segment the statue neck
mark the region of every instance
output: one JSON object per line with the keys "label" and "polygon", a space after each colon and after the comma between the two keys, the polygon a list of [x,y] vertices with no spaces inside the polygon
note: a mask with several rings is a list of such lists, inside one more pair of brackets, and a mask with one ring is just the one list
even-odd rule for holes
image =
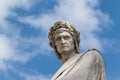
{"label": "statue neck", "polygon": [[61,54],[62,60],[62,64],[66,63],[65,62],[76,54],[76,51],[71,51],[73,52],[65,52]]}

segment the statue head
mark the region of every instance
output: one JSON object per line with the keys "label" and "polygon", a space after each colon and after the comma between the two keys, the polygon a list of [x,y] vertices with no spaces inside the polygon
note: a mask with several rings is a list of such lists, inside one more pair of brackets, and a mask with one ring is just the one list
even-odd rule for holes
{"label": "statue head", "polygon": [[56,21],[58,22],[54,23],[54,25],[50,28],[48,37],[50,41],[50,43],[49,43],[51,47],[55,50],[56,55],[60,60],[61,58],[61,56],[58,50],[57,49],[56,45],[55,44],[55,35],[63,32],[68,32],[72,37],[74,45],[74,48],[77,54],[79,53],[79,49],[80,37],[80,32],[76,30],[74,26],[73,25],[68,23],[69,22],[61,21]]}

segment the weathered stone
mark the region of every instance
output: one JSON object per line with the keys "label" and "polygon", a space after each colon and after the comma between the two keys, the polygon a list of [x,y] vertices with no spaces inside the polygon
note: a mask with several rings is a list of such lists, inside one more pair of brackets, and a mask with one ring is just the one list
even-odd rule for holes
{"label": "weathered stone", "polygon": [[52,26],[49,33],[50,45],[55,51],[58,58],[62,60],[62,64],[63,64],[60,68],[55,74],[52,78],[51,80],[106,80],[106,78],[105,65],[101,54],[98,50],[94,49],[91,49],[82,54],[80,54],[79,49],[80,35],[79,31],[76,30],[74,26],[64,21],[58,21]]}

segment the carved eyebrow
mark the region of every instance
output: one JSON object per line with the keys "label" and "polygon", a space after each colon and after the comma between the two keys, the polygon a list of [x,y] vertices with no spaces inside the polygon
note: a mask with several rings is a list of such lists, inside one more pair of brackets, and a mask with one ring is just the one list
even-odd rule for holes
{"label": "carved eyebrow", "polygon": [[68,35],[64,35],[64,38],[70,38],[70,36]]}
{"label": "carved eyebrow", "polygon": [[62,35],[64,36],[59,36],[54,39],[57,40],[58,40],[62,38],[62,37],[66,39],[69,39],[71,37],[68,35]]}

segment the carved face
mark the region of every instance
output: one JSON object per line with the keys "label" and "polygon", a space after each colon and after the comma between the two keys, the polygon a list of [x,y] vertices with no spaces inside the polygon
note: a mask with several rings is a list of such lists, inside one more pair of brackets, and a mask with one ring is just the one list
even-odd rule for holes
{"label": "carved face", "polygon": [[70,52],[74,50],[74,42],[72,37],[71,34],[65,31],[58,33],[56,33],[55,38],[55,43],[57,50],[60,54],[63,53]]}

